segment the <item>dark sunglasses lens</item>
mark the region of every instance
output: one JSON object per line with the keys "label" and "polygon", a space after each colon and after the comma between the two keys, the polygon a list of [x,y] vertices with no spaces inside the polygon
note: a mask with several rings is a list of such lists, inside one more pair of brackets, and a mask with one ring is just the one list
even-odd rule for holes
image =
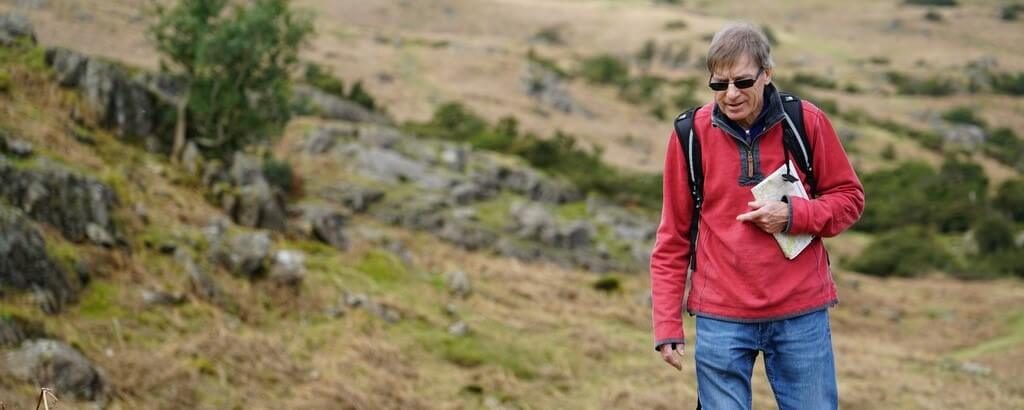
{"label": "dark sunglasses lens", "polygon": [[724,82],[710,82],[708,87],[715,91],[723,91],[727,89],[729,84],[730,83]]}
{"label": "dark sunglasses lens", "polygon": [[740,80],[734,81],[734,85],[739,89],[744,89],[749,88],[753,86],[756,80],[754,79],[742,79],[744,80]]}

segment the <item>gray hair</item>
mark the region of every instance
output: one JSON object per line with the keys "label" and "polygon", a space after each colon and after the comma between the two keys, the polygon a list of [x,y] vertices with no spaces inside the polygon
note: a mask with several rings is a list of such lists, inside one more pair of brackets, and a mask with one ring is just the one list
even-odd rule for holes
{"label": "gray hair", "polygon": [[716,33],[711,42],[707,56],[707,70],[712,74],[719,69],[727,69],[735,65],[746,54],[759,68],[766,69],[774,67],[770,53],[771,49],[769,42],[764,34],[750,23],[742,22],[728,25]]}

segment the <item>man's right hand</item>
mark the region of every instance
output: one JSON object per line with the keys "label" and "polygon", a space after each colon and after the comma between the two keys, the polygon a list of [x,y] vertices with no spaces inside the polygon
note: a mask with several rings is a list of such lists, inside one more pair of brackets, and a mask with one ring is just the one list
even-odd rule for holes
{"label": "man's right hand", "polygon": [[682,370],[682,365],[677,356],[682,357],[684,354],[684,344],[679,344],[667,343],[659,347],[660,353],[664,361],[675,368],[680,371]]}

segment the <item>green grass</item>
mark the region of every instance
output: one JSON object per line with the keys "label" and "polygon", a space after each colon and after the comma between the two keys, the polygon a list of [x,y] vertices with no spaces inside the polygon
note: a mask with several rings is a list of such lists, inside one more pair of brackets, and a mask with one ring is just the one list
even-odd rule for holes
{"label": "green grass", "polygon": [[498,196],[489,200],[480,202],[474,205],[477,213],[476,215],[482,226],[496,232],[501,232],[508,226],[511,220],[510,215],[510,208],[512,203],[524,197],[506,192],[503,192]]}
{"label": "green grass", "polygon": [[120,288],[110,282],[94,280],[82,293],[77,309],[78,314],[83,318],[92,319],[106,319],[126,316],[126,312],[117,302],[119,298]]}
{"label": "green grass", "polygon": [[958,360],[965,360],[986,354],[995,353],[1022,346],[1024,346],[1024,312],[1019,312],[1008,319],[1006,327],[1006,333],[999,337],[985,341],[976,345],[952,353],[951,357]]}
{"label": "green grass", "polygon": [[465,336],[457,336],[449,334],[446,329],[421,322],[396,325],[395,330],[412,337],[417,344],[446,361],[461,367],[472,368],[484,366],[495,366],[508,370],[519,379],[530,380],[537,378],[540,365],[549,359],[544,349],[522,337],[502,337],[497,333],[486,332],[471,326],[474,332]]}
{"label": "green grass", "polygon": [[364,273],[376,283],[382,285],[396,284],[408,276],[408,272],[401,260],[392,253],[376,249],[366,253],[354,268]]}
{"label": "green grass", "polygon": [[585,219],[588,217],[586,201],[576,201],[559,205],[556,209],[556,215],[562,219],[567,220],[572,220]]}

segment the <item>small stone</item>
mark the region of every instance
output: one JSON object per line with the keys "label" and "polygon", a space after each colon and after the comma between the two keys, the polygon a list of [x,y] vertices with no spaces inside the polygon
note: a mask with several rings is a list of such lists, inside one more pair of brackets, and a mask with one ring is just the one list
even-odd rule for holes
{"label": "small stone", "polygon": [[94,223],[88,223],[86,226],[86,235],[91,242],[106,247],[112,247],[115,243],[114,239],[110,233],[102,227]]}
{"label": "small stone", "polygon": [[14,138],[7,138],[5,142],[5,151],[17,157],[26,158],[33,155],[34,151],[32,144],[26,141]]}
{"label": "small stone", "polygon": [[979,376],[983,376],[988,375],[992,372],[989,368],[973,362],[965,362],[961,364],[960,368],[962,371],[972,375]]}
{"label": "small stone", "polygon": [[446,280],[450,291],[455,297],[465,298],[469,296],[472,292],[470,281],[466,273],[462,271],[451,271],[446,276]]}
{"label": "small stone", "polygon": [[470,331],[469,327],[464,321],[459,321],[449,326],[448,331],[451,334],[457,336],[466,336]]}
{"label": "small stone", "polygon": [[144,305],[151,306],[170,306],[179,305],[185,301],[185,296],[181,294],[173,295],[169,293],[157,290],[143,289],[141,292],[141,298]]}

